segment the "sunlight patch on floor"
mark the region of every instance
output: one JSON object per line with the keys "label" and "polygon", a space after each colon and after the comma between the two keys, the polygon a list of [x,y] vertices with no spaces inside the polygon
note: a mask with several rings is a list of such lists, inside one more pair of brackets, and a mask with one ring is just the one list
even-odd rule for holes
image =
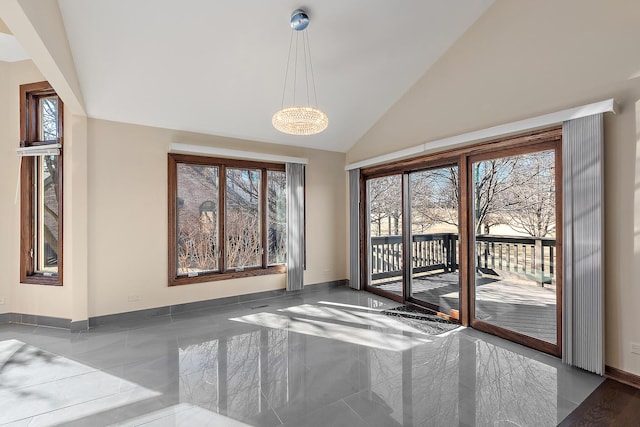
{"label": "sunlight patch on floor", "polygon": [[3,409],[0,413],[0,424],[22,421],[31,427],[60,425],[75,420],[159,395],[159,393],[64,357],[40,349],[17,340],[0,341],[0,405]]}
{"label": "sunlight patch on floor", "polygon": [[319,321],[286,316],[263,312],[230,319],[236,321],[277,329],[287,330],[293,332],[325,338],[333,339],[349,343],[386,350],[397,351],[404,351],[422,344],[431,342],[431,340],[423,338],[417,338],[401,335],[385,333],[371,330]]}
{"label": "sunlight patch on floor", "polygon": [[397,330],[403,332],[409,332],[426,335],[423,331],[406,324],[392,317],[382,314],[353,311],[307,304],[300,305],[278,310],[279,311],[289,313],[345,322],[348,322],[360,325],[379,328],[388,328]]}

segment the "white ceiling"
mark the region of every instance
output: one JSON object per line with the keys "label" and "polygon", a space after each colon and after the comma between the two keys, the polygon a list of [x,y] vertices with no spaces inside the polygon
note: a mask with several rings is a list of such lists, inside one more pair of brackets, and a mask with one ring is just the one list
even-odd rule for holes
{"label": "white ceiling", "polygon": [[0,32],[0,61],[9,62],[15,62],[24,60],[29,59],[28,55],[21,46],[13,35],[7,34]]}
{"label": "white ceiling", "polygon": [[[89,116],[103,119],[268,142],[346,152],[428,69],[490,5],[493,0],[404,0],[326,0],[307,6],[296,1],[126,0],[93,1],[77,0],[59,0],[61,10]],[[280,108],[290,35],[289,19],[291,12],[301,6],[310,14],[309,34],[319,105],[329,116],[329,128],[321,134],[303,137],[285,136],[272,128],[271,116]]]}

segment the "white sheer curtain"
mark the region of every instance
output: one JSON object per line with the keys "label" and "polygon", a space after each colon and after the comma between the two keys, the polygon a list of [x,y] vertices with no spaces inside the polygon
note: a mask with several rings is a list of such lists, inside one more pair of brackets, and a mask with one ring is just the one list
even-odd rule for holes
{"label": "white sheer curtain", "polygon": [[287,291],[303,290],[305,236],[304,229],[304,187],[305,165],[296,163],[286,163],[287,214],[287,282],[286,287]]}
{"label": "white sheer curtain", "polygon": [[604,371],[604,285],[603,170],[603,113],[563,122],[563,162],[563,353],[563,362],[602,375]]}
{"label": "white sheer curtain", "polygon": [[349,237],[350,245],[349,249],[350,267],[349,286],[354,289],[361,290],[360,271],[360,219],[359,215],[360,201],[360,169],[353,169],[349,171],[349,214],[350,220]]}

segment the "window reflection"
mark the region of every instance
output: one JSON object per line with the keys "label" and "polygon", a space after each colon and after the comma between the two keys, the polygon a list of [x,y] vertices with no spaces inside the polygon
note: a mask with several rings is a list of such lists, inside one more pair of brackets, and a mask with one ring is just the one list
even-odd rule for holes
{"label": "window reflection", "polygon": [[[442,425],[493,425],[497,421],[519,425],[531,425],[531,420],[536,420],[536,426],[556,425],[564,416],[559,405],[558,385],[568,373],[558,372],[556,368],[495,344],[478,339],[465,330],[439,337],[428,343],[399,351],[365,346],[302,334],[288,330],[253,326],[255,329],[179,349],[180,403],[190,403],[251,424],[269,412],[311,411],[341,400],[355,410],[365,421],[391,426]],[[360,325],[362,330],[372,330],[380,327]]]}

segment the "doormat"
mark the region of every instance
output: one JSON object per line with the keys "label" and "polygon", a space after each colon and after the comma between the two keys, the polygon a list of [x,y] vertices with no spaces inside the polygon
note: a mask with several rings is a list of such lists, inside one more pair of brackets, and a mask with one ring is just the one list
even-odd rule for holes
{"label": "doormat", "polygon": [[460,325],[427,312],[416,308],[403,305],[382,311],[382,314],[395,317],[400,321],[426,334],[433,335],[438,335],[457,329]]}

